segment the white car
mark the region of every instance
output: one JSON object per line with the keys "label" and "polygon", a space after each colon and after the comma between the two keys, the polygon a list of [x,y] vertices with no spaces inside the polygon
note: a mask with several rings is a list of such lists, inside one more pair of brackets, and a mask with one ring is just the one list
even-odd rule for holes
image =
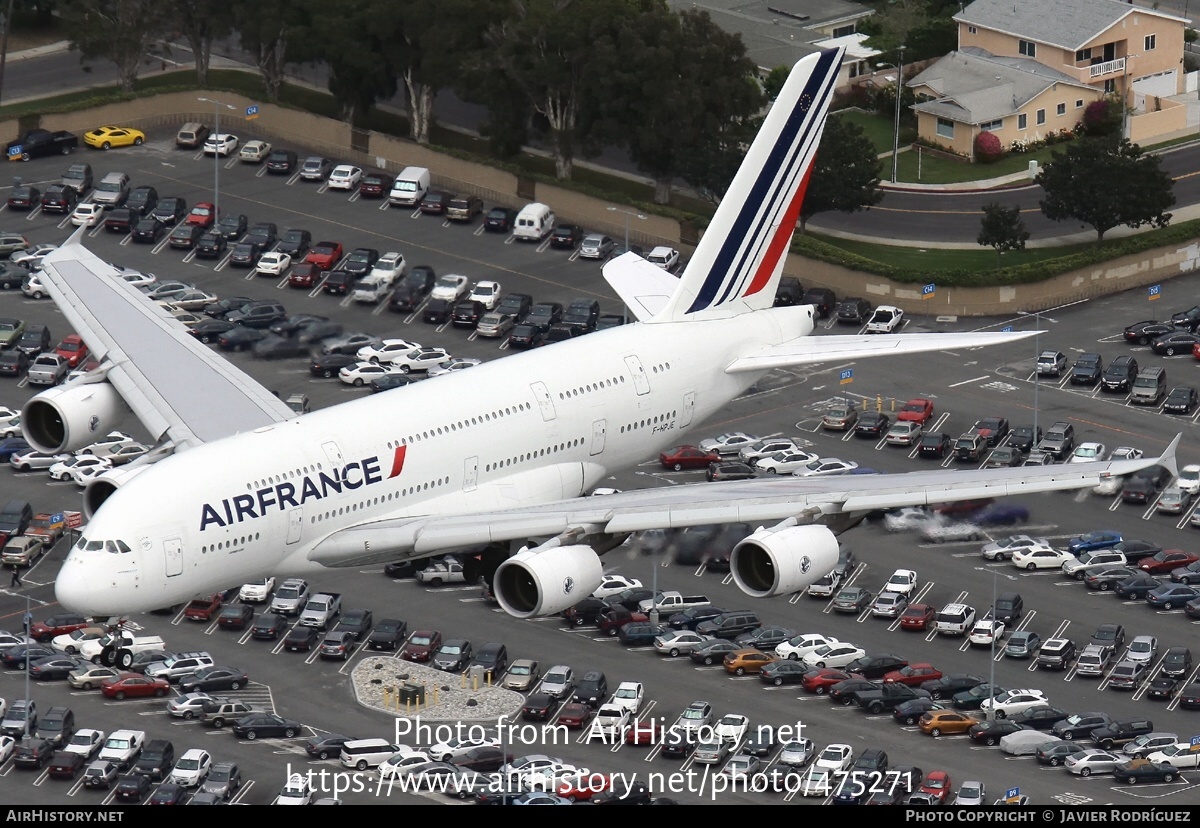
{"label": "white car", "polygon": [[912,446],[920,440],[923,429],[922,424],[911,421],[901,421],[892,425],[885,434],[885,442],[890,445]]}
{"label": "white car", "polygon": [[103,205],[90,202],[85,202],[79,204],[74,210],[71,215],[71,223],[76,226],[93,227],[101,223],[104,219],[105,210]]}
{"label": "white car", "polygon": [[50,643],[51,648],[58,652],[64,653],[68,655],[74,655],[79,653],[82,642],[97,640],[107,635],[109,631],[105,627],[97,626],[90,626],[78,629],[66,634],[60,635],[53,638]]}
{"label": "white car", "polygon": [[212,761],[209,753],[201,749],[189,749],[179,758],[169,776],[169,781],[184,787],[195,787],[201,784],[207,776],[212,766]]}
{"label": "white car", "polygon": [[865,650],[849,643],[838,642],[819,647],[805,655],[802,660],[806,665],[819,668],[840,668],[865,655]]}
{"label": "white car", "polygon": [[678,264],[680,256],[679,251],[667,246],[656,246],[650,252],[647,257],[647,261],[663,270],[670,271]]}
{"label": "white car", "polygon": [[259,140],[251,140],[241,147],[238,156],[240,161],[251,163],[256,163],[264,161],[269,155],[273,146],[267,142]]}
{"label": "white car", "polygon": [[107,460],[114,466],[121,465],[139,457],[149,451],[149,446],[134,441],[91,447],[89,454],[94,457]]}
{"label": "white car", "polygon": [[450,358],[450,354],[442,348],[423,347],[425,348],[416,348],[404,354],[393,357],[390,364],[400,372],[406,374],[413,372],[424,372]]}
{"label": "white car", "polygon": [[867,321],[865,331],[867,333],[893,333],[902,325],[904,313],[902,309],[894,306],[881,305],[877,307],[871,316]]}
{"label": "white car", "polygon": [[363,173],[362,169],[355,166],[342,164],[335,167],[328,177],[328,189],[352,190],[360,183]]}
{"label": "white car", "polygon": [[757,442],[760,438],[741,432],[731,432],[701,441],[699,447],[702,451],[709,452],[714,451],[721,455],[738,454],[742,448]]}
{"label": "white car", "polygon": [[786,449],[767,456],[760,456],[751,463],[754,467],[770,474],[791,474],[815,460],[819,459],[817,455],[800,449]]}
{"label": "white car", "polygon": [[341,368],[338,375],[341,381],[346,384],[361,387],[380,377],[401,373],[389,364],[380,364],[372,362],[361,361],[351,365]]}
{"label": "white car", "polygon": [[255,267],[258,273],[276,275],[282,275],[290,266],[292,262],[292,258],[288,253],[276,251],[271,251],[262,254],[259,259]]}
{"label": "white car", "polygon": [[1003,638],[1006,628],[1003,622],[989,618],[985,618],[976,621],[968,636],[969,643],[976,646],[987,646]]}
{"label": "white car", "polygon": [[311,783],[307,777],[299,773],[291,775],[289,779],[272,804],[277,805],[311,805],[314,797],[314,791]]}
{"label": "white car", "polygon": [[837,774],[848,770],[853,763],[853,748],[847,744],[829,744],[817,757],[814,768],[822,768]]}
{"label": "white car", "polygon": [[626,681],[619,684],[611,703],[626,709],[634,716],[638,713],[642,705],[644,697],[644,686],[639,682]]}
{"label": "white car", "polygon": [[755,460],[781,452],[802,448],[795,438],[765,438],[742,448],[739,452],[739,460],[752,464]]}
{"label": "white car", "polygon": [[378,344],[366,345],[358,350],[356,355],[359,360],[377,363],[390,363],[395,358],[406,354],[422,347],[419,343],[401,339],[386,339]]}
{"label": "white car", "polygon": [[78,754],[90,759],[93,755],[97,754],[103,745],[105,738],[105,732],[92,729],[80,729],[75,733],[67,744],[62,748],[65,752]]}
{"label": "white car", "polygon": [[367,280],[382,278],[392,283],[404,276],[407,271],[407,261],[401,252],[390,251],[385,253],[379,258],[366,278]]}
{"label": "white car", "polygon": [[1011,557],[1011,562],[1014,567],[1030,571],[1041,569],[1061,569],[1066,562],[1074,560],[1074,556],[1066,552],[1045,546],[1035,546],[1014,551]]}
{"label": "white car", "polygon": [[24,267],[30,270],[40,270],[42,259],[49,253],[58,248],[58,244],[48,243],[39,243],[10,255],[10,261],[14,264]]}
{"label": "white car", "polygon": [[99,440],[84,447],[76,452],[77,455],[89,454],[98,455],[104,452],[108,449],[116,445],[136,442],[133,437],[125,433],[117,431],[112,431]]}
{"label": "white car", "polygon": [[244,584],[239,591],[238,600],[244,603],[260,603],[266,601],[274,589],[275,583],[275,579],[272,575],[265,578]]}
{"label": "white car", "polygon": [[382,762],[377,768],[381,779],[391,779],[405,774],[414,767],[433,761],[432,757],[426,752],[409,749],[400,751]]}
{"label": "white car", "polygon": [[838,639],[820,634],[808,633],[798,635],[778,645],[775,650],[777,656],[794,660],[800,660],[810,653],[822,647],[839,643]]}
{"label": "white car", "polygon": [[5,420],[0,420],[0,438],[8,438],[20,436],[22,433],[21,420],[19,415]]}
{"label": "white car", "polygon": [[167,702],[167,712],[173,717],[189,720],[202,716],[204,703],[212,700],[211,696],[204,692],[191,692],[182,694]]}
{"label": "white car", "polygon": [[1154,764],[1167,764],[1177,768],[1195,768],[1200,767],[1200,749],[1195,749],[1187,742],[1173,744],[1148,755],[1147,759]]}
{"label": "white car", "polygon": [[1175,484],[1177,486],[1189,494],[1194,495],[1200,494],[1200,465],[1196,464],[1190,464],[1183,467]]}
{"label": "white car", "polygon": [[936,520],[938,516],[927,508],[922,506],[907,506],[885,515],[883,522],[884,528],[890,532],[918,530],[930,522]]}
{"label": "white car", "polygon": [[145,287],[156,283],[157,279],[156,275],[151,273],[144,273],[140,271],[126,269],[122,272],[117,277],[139,288]]}
{"label": "white car", "polygon": [[435,366],[428,369],[427,373],[429,377],[441,376],[445,374],[454,373],[472,367],[479,365],[482,361],[476,358],[462,357],[453,357],[440,363]]}
{"label": "white car", "polygon": [[717,738],[723,741],[738,744],[744,739],[749,727],[749,720],[747,716],[740,714],[732,713],[724,716],[714,724],[714,733]]}
{"label": "white car", "polygon": [[901,594],[907,597],[911,595],[918,581],[918,577],[915,571],[907,569],[897,569],[882,588],[881,592],[889,592]]}
{"label": "white car", "polygon": [[43,299],[49,295],[38,273],[32,273],[24,279],[21,289],[23,294],[29,298],[38,299]]}
{"label": "white car", "polygon": [[984,783],[977,781],[967,781],[962,784],[951,804],[958,806],[982,806],[986,804],[986,800],[985,787]]}
{"label": "white car", "polygon": [[605,704],[598,709],[591,726],[593,732],[597,732],[607,737],[620,738],[630,723],[630,713],[628,709],[616,704]]}
{"label": "white car", "polygon": [[213,155],[222,157],[226,157],[236,151],[239,145],[239,138],[235,135],[228,133],[213,133],[205,140],[203,151],[205,155]]}
{"label": "white car", "polygon": [[1103,443],[1095,442],[1085,442],[1078,445],[1070,457],[1067,463],[1075,463],[1098,462],[1106,460],[1108,456],[1107,448]]}
{"label": "white car", "polygon": [[1085,576],[1085,571],[1088,567],[1102,565],[1125,566],[1128,562],[1123,552],[1106,548],[1085,551],[1064,561],[1061,568],[1065,575],[1081,580]]}
{"label": "white car", "polygon": [[820,458],[810,462],[792,473],[793,476],[802,477],[829,476],[847,473],[859,467],[855,461],[846,461],[835,458]]}
{"label": "white car", "polygon": [[1111,773],[1117,765],[1125,761],[1126,757],[1104,750],[1092,748],[1093,749],[1085,749],[1083,753],[1067,757],[1063,766],[1072,773],[1086,777],[1095,774]]}
{"label": "white car", "polygon": [[[1125,483],[1125,476],[1111,476],[1103,480],[1092,489],[1093,494],[1104,496],[1117,495]],[[1126,446],[1119,446],[1113,450],[1109,458],[1111,461],[1140,459],[1144,456],[1144,452],[1138,448]]]}
{"label": "white car", "polygon": [[430,295],[430,299],[442,299],[451,302],[456,302],[466,296],[469,288],[469,280],[465,275],[447,274],[437,279]]}
{"label": "white car", "polygon": [[482,303],[488,311],[492,311],[498,306],[501,299],[501,287],[499,283],[495,281],[478,281],[471,290],[467,298],[473,301],[478,301]]}
{"label": "white car", "polygon": [[996,718],[1005,718],[1035,707],[1049,706],[1049,702],[1043,691],[1032,689],[1017,689],[1006,691],[992,698],[983,700],[980,710],[986,712],[994,709]]}
{"label": "white car", "polygon": [[478,747],[499,747],[499,738],[486,736],[482,738],[451,738],[434,744],[428,748],[427,752],[434,761],[444,761],[449,762]]}
{"label": "white car", "polygon": [[70,480],[79,481],[78,475],[88,473],[90,478],[93,474],[98,474],[111,469],[112,465],[109,460],[89,455],[79,455],[51,466],[48,471],[51,479],[61,481]]}
{"label": "white car", "polygon": [[980,552],[985,560],[1010,560],[1016,552],[1036,550],[1053,549],[1046,538],[1033,538],[1027,535],[1014,535],[985,544]]}
{"label": "white car", "polygon": [[1153,665],[1157,658],[1158,650],[1158,642],[1156,637],[1147,635],[1140,635],[1134,637],[1128,647],[1124,656],[1124,660],[1147,665],[1149,667]]}
{"label": "white car", "polygon": [[604,574],[601,585],[592,593],[592,598],[603,599],[629,589],[642,587],[642,581],[617,574]]}

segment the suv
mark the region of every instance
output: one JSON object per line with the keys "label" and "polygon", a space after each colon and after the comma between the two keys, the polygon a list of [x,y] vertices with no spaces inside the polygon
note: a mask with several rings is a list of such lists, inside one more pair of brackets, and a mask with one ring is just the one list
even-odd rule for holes
{"label": "suv", "polygon": [[1108,668],[1112,659],[1112,649],[1093,644],[1089,644],[1079,656],[1076,663],[1075,675],[1082,676],[1098,677],[1103,675]]}
{"label": "suv", "polygon": [[575,702],[585,704],[595,708],[606,702],[609,696],[608,686],[605,674],[599,671],[588,671],[575,687],[572,699]]}
{"label": "suv", "polygon": [[1049,429],[1037,447],[1040,451],[1052,455],[1062,461],[1075,449],[1075,435],[1073,425],[1065,422],[1056,422]]}
{"label": "suv", "polygon": [[1167,380],[1165,368],[1155,366],[1141,369],[1138,373],[1130,390],[1130,403],[1141,405],[1157,405],[1167,393]]}
{"label": "suv", "polygon": [[806,290],[804,295],[803,304],[815,306],[818,317],[824,319],[830,317],[837,307],[837,298],[835,293],[832,289],[812,287]]}
{"label": "suv", "polygon": [[959,437],[955,443],[954,451],[956,460],[968,462],[978,462],[987,448],[987,440],[977,433],[968,432]]}
{"label": "suv", "polygon": [[1133,356],[1123,355],[1115,359],[1102,374],[1102,387],[1106,392],[1129,391],[1138,373],[1139,369],[1137,361]]}
{"label": "suv", "polygon": [[35,733],[36,737],[48,740],[55,749],[60,749],[68,743],[76,730],[74,713],[72,709],[64,706],[57,706],[49,709],[38,721]]}
{"label": "suv", "polygon": [[132,769],[133,773],[146,776],[155,781],[166,779],[173,767],[175,754],[172,741],[157,739],[147,743]]}
{"label": "suv", "polygon": [[177,682],[180,678],[206,667],[212,667],[215,663],[213,657],[206,652],[190,652],[175,655],[162,662],[158,662],[150,665],[146,668],[145,675],[150,678],[161,678],[173,683]]}
{"label": "suv", "polygon": [[202,711],[201,722],[216,728],[222,728],[225,724],[252,713],[261,712],[246,702],[215,698],[202,703]]}
{"label": "suv", "polygon": [[26,732],[26,721],[28,718],[28,732],[32,733],[36,730],[38,718],[35,700],[19,699],[12,702],[0,721],[0,732],[4,735],[19,738]]}
{"label": "suv", "polygon": [[1059,377],[1066,369],[1066,356],[1061,352],[1047,350],[1040,353],[1036,361],[1036,369],[1038,376],[1048,376]]}
{"label": "suv", "polygon": [[1127,719],[1115,721],[1109,725],[1098,728],[1091,733],[1091,737],[1102,749],[1110,750],[1117,745],[1123,745],[1134,740],[1139,736],[1154,732],[1153,723],[1146,719]]}
{"label": "suv", "polygon": [[863,325],[871,315],[873,308],[867,300],[855,297],[843,299],[836,308],[836,319],[839,324],[852,324]]}
{"label": "suv", "polygon": [[1023,599],[1019,593],[1007,592],[999,595],[994,606],[995,617],[1005,623],[1006,627],[1012,627],[1021,617],[1023,613]]}
{"label": "suv", "polygon": [[482,212],[483,205],[481,199],[477,196],[471,195],[453,196],[448,202],[445,215],[448,220],[469,222]]}
{"label": "suv", "polygon": [[1058,669],[1066,669],[1077,652],[1075,644],[1069,639],[1061,638],[1054,638],[1044,641],[1038,653],[1037,662],[1037,668]]}
{"label": "suv", "polygon": [[735,611],[722,614],[700,624],[696,630],[699,635],[732,640],[743,633],[750,632],[762,626],[761,621],[756,613],[748,611]]}
{"label": "suv", "polygon": [[968,605],[957,603],[952,603],[944,607],[937,614],[935,620],[935,630],[941,635],[964,635],[970,631],[974,624],[976,616],[976,612],[974,608]]}
{"label": "suv", "polygon": [[1103,359],[1101,355],[1093,353],[1083,353],[1077,358],[1072,368],[1070,380],[1070,384],[1079,384],[1094,385],[1101,379],[1103,372]]}
{"label": "suv", "polygon": [[157,191],[154,187],[146,186],[139,186],[130,191],[124,205],[134,215],[139,217],[147,215],[157,206],[159,200]]}
{"label": "suv", "polygon": [[209,128],[204,124],[197,122],[188,122],[183,125],[177,133],[175,141],[178,147],[192,149],[201,147],[210,134]]}
{"label": "suv", "polygon": [[577,328],[585,332],[590,332],[594,330],[599,316],[600,310],[599,302],[595,300],[576,299],[567,307],[562,320],[563,324]]}

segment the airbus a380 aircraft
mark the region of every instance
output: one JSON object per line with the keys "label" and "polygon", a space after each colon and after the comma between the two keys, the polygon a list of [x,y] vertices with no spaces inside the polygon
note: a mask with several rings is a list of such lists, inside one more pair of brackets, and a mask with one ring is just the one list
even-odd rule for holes
{"label": "airbus a380 aircraft", "polygon": [[205,348],[74,238],[45,259],[46,288],[101,362],[96,372],[31,398],[21,417],[28,441],[44,452],[78,449],[109,429],[127,404],[164,447],[157,456],[102,475],[84,491],[87,526],[56,578],[56,595],[64,607],[95,616],[143,612],[270,574],[300,574],[318,567],[355,566],[505,542],[528,547],[499,565],[493,587],[504,609],[520,617],[558,612],[588,595],[601,583],[602,553],[636,530],[741,521],[766,525],[736,546],[730,562],[738,587],[758,598],[798,591],[832,569],[839,551],[831,524],[865,510],[992,495],[1079,488],[1157,463],[1173,468],[1176,439],[1161,458],[1051,467],[697,484],[582,498],[613,470],[651,457],[776,367],[1008,342],[1028,334],[936,334],[811,337],[813,307],[771,307],[839,68],[841,52],[831,49],[798,62],[680,280],[629,253],[605,265],[604,274],[639,321],[404,388],[299,416],[232,364]]}

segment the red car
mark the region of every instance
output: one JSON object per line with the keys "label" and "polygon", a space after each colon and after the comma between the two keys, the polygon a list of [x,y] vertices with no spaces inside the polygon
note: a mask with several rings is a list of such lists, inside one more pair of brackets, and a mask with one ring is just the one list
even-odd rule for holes
{"label": "red car", "polygon": [[931,400],[920,398],[914,398],[905,403],[901,410],[897,413],[896,420],[900,422],[916,422],[923,425],[932,418],[934,411],[934,406]]}
{"label": "red car", "polygon": [[171,691],[171,686],[165,679],[151,678],[137,673],[127,672],[101,682],[101,691],[105,697],[120,700],[127,698],[164,697]]}
{"label": "red car", "polygon": [[1139,569],[1150,574],[1170,574],[1174,569],[1187,566],[1192,563],[1200,560],[1200,555],[1179,549],[1165,549],[1150,557],[1142,560],[1138,565]]}
{"label": "red car", "polygon": [[582,728],[591,718],[594,712],[589,705],[581,703],[572,702],[564,706],[560,713],[556,723],[565,727],[572,728]]}
{"label": "red car", "polygon": [[211,227],[216,222],[216,209],[213,203],[207,202],[201,202],[194,205],[185,220],[185,224],[189,225],[198,226],[206,229]]}
{"label": "red car", "polygon": [[343,248],[340,243],[328,241],[322,241],[313,246],[306,255],[304,262],[311,263],[326,271],[333,269],[343,256]]}
{"label": "red car", "polygon": [[55,349],[55,353],[64,359],[72,369],[78,367],[89,356],[89,349],[80,336],[76,334],[65,336]]}
{"label": "red car", "polygon": [[805,690],[821,695],[827,694],[833,685],[855,677],[851,674],[841,670],[829,668],[818,668],[806,674],[801,683]]}
{"label": "red car", "polygon": [[935,770],[926,775],[918,791],[939,799],[942,804],[946,804],[949,798],[952,786],[950,775],[946,772],[941,770]]}
{"label": "red car", "polygon": [[309,262],[302,262],[293,266],[289,272],[288,283],[289,287],[304,288],[311,288],[315,286],[322,276],[322,270],[319,265]]}
{"label": "red car", "polygon": [[408,639],[399,652],[399,657],[412,662],[428,662],[434,653],[442,644],[442,637],[439,631],[431,630],[416,630]]}
{"label": "red car", "polygon": [[942,677],[942,672],[927,663],[915,663],[884,675],[883,681],[887,683],[896,683],[918,688],[923,682],[936,680]]}
{"label": "red car", "polygon": [[66,634],[90,625],[92,622],[84,616],[76,613],[60,613],[44,620],[33,622],[30,629],[30,634],[36,641],[43,642],[49,641],[57,636]]}
{"label": "red car", "polygon": [[187,605],[184,611],[184,617],[195,621],[210,621],[214,613],[219,610],[223,603],[223,594],[215,593],[210,595],[194,599]]}
{"label": "red car", "polygon": [[707,469],[710,463],[718,462],[721,458],[717,452],[704,451],[695,446],[689,445],[684,445],[660,453],[660,462],[664,469],[679,471],[685,469]]}
{"label": "red car", "polygon": [[556,794],[573,802],[590,800],[593,795],[606,791],[612,786],[612,780],[610,776],[597,773],[587,773],[576,776],[569,776],[558,784]]}
{"label": "red car", "polygon": [[922,631],[927,630],[930,624],[934,621],[936,612],[933,606],[919,603],[909,605],[902,614],[900,620],[900,625],[902,629],[918,630]]}
{"label": "red car", "polygon": [[624,742],[631,745],[652,745],[663,741],[666,735],[664,728],[652,720],[641,722],[634,721],[625,733]]}

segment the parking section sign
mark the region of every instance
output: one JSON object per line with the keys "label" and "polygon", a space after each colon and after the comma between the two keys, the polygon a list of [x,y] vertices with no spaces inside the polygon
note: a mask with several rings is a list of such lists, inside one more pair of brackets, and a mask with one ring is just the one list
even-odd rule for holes
{"label": "parking section sign", "polygon": [[1161,285],[1154,285],[1148,287],[1148,300],[1153,301],[1161,298]]}
{"label": "parking section sign", "polygon": [[930,283],[922,286],[922,300],[930,299],[934,297],[936,292],[936,283]]}
{"label": "parking section sign", "polygon": [[853,369],[845,369],[840,371],[839,376],[839,383],[843,385],[849,384],[853,382]]}
{"label": "parking section sign", "polygon": [[259,109],[258,105],[248,105],[245,110],[245,118],[248,120],[252,120],[258,117],[259,113]]}

